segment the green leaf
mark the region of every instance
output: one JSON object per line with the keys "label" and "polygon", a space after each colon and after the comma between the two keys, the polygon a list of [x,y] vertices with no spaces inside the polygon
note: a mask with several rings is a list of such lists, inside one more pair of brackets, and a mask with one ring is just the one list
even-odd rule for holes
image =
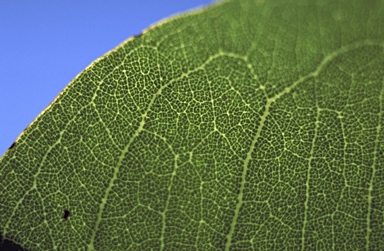
{"label": "green leaf", "polygon": [[0,233],[31,250],[268,250],[384,250],[384,2],[379,0],[287,0],[234,0],[219,3],[208,8],[174,18],[157,25],[138,37],[130,39],[85,69],[21,135],[0,161]]}

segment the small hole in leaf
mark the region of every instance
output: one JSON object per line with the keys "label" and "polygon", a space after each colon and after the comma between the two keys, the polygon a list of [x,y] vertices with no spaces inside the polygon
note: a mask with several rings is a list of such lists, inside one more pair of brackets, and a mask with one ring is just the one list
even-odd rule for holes
{"label": "small hole in leaf", "polygon": [[63,217],[66,221],[68,219],[71,213],[69,212],[71,211],[65,210],[64,209],[64,213]]}

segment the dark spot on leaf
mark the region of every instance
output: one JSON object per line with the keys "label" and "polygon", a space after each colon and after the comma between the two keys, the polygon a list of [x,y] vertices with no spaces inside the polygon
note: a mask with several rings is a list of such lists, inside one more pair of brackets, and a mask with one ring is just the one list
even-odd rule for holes
{"label": "dark spot on leaf", "polygon": [[135,38],[138,38],[142,36],[142,33],[141,33],[137,35],[132,36]]}
{"label": "dark spot on leaf", "polygon": [[64,214],[63,217],[65,220],[69,220],[68,219],[71,214],[70,211],[66,210],[64,210]]}
{"label": "dark spot on leaf", "polygon": [[9,150],[13,148],[16,144],[16,142],[12,142],[14,143],[7,149]]}

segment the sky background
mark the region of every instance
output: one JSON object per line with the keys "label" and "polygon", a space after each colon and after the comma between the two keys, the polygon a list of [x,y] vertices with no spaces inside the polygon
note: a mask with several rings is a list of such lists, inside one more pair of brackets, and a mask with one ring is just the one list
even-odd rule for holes
{"label": "sky background", "polygon": [[161,20],[173,15],[213,3],[213,0],[116,0],[112,1],[90,0],[77,1],[73,0],[60,1],[56,0],[45,1],[39,0],[30,1],[12,0],[0,0],[0,157],[5,152],[18,136],[51,102],[72,79],[92,62],[130,37],[139,34],[145,29]]}

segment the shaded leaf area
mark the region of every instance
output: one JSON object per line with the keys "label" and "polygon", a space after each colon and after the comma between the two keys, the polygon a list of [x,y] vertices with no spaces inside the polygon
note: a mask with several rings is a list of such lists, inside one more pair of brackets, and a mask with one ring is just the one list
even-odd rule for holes
{"label": "shaded leaf area", "polygon": [[0,232],[0,250],[5,251],[27,251],[27,250],[23,248],[19,245],[7,239],[3,239],[3,236]]}
{"label": "shaded leaf area", "polygon": [[0,232],[31,250],[275,250],[384,250],[384,78],[384,3],[378,0],[300,1],[276,1],[232,0],[166,21],[129,40],[85,69],[25,131],[0,161]]}

